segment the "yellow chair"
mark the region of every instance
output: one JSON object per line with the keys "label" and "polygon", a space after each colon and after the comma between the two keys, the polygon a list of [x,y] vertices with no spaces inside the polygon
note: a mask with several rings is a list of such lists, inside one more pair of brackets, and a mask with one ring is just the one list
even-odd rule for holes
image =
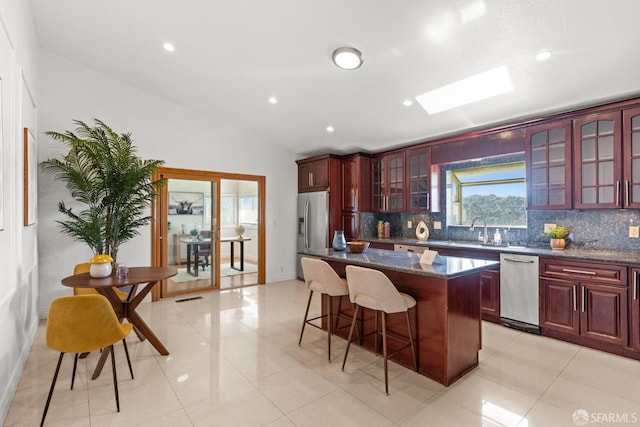
{"label": "yellow chair", "polygon": [[[74,270],[74,275],[85,273],[89,272],[91,263],[82,263],[75,265]],[[98,292],[94,289],[88,288],[74,288],[74,295],[96,294]],[[114,286],[113,289],[118,297],[124,301],[128,298],[128,293],[124,292]]]}
{"label": "yellow chair", "polygon": [[[116,370],[113,344],[121,340],[126,344],[125,339],[132,329],[132,324],[121,324],[116,316],[110,303],[103,295],[96,294],[92,295],[67,296],[55,299],[50,305],[47,322],[46,339],[47,347],[60,352],[59,358],[41,421],[41,427],[45,420],[63,357],[65,353],[75,353],[74,365],[72,374],[71,389],[73,389],[78,355],[80,353],[90,352],[105,348],[109,348],[111,352],[112,366],[117,411],[119,412],[119,401]],[[131,371],[131,364],[127,350],[127,361]]]}

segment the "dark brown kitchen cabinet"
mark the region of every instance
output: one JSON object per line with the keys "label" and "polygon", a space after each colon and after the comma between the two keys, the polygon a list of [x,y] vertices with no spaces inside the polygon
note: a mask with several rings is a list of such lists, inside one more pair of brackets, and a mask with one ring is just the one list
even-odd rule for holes
{"label": "dark brown kitchen cabinet", "polygon": [[340,160],[336,157],[329,155],[323,155],[297,161],[298,167],[298,192],[306,192],[327,190],[333,184],[337,185],[339,178],[339,170]]}
{"label": "dark brown kitchen cabinet", "polygon": [[[594,342],[614,344],[621,346],[627,346],[628,335],[627,318],[628,313],[627,300],[628,291],[626,270],[624,266],[549,259],[540,259],[540,324],[543,334],[553,331],[561,332],[565,335],[550,334],[557,337],[583,344]],[[581,337],[576,342],[572,336]]]}
{"label": "dark brown kitchen cabinet", "polygon": [[342,203],[341,209],[342,225],[346,240],[357,240],[360,235],[360,231],[359,212],[369,212],[371,196],[370,191],[371,174],[370,169],[370,155],[359,153],[344,157],[341,161]]}
{"label": "dark brown kitchen cabinet", "polygon": [[607,113],[597,113],[578,118],[574,122],[573,134],[574,142],[574,209],[595,209],[602,208],[606,209],[623,207],[621,199],[622,167],[622,111],[616,111]]}
{"label": "dark brown kitchen cabinet", "polygon": [[431,207],[430,190],[430,171],[431,167],[430,158],[430,148],[423,147],[412,149],[407,150],[406,155],[407,170],[406,179],[407,207],[409,212],[421,212],[430,211]]}
{"label": "dark brown kitchen cabinet", "polygon": [[630,330],[630,346],[636,350],[640,350],[640,272],[640,268],[632,268],[630,272],[631,273],[630,296],[629,300],[630,302],[630,318],[629,322]]}
{"label": "dark brown kitchen cabinet", "polygon": [[[481,293],[481,311],[482,319],[496,323],[500,323],[500,266],[499,264],[494,267],[482,271],[480,275]],[[499,261],[500,257],[498,252],[478,251],[471,249],[433,248],[432,249],[437,250],[440,255],[447,256],[463,257],[467,258]]]}
{"label": "dark brown kitchen cabinet", "polygon": [[640,107],[625,110],[623,113],[623,153],[624,165],[623,172],[624,176],[623,195],[623,206],[629,208],[640,208]]}
{"label": "dark brown kitchen cabinet", "polygon": [[540,278],[540,286],[539,295],[540,307],[539,318],[541,327],[560,331],[577,335],[579,334],[579,313],[577,309],[577,303],[578,283],[564,280],[545,278]]}
{"label": "dark brown kitchen cabinet", "polygon": [[380,156],[376,156],[371,159],[371,166],[372,170],[371,179],[372,201],[372,210],[376,212],[404,212],[404,190],[405,150],[390,153]]}
{"label": "dark brown kitchen cabinet", "polygon": [[565,120],[527,128],[526,136],[527,143],[525,153],[526,157],[527,189],[528,194],[527,201],[529,209],[570,209],[572,205],[572,164],[571,160],[572,134],[571,120]]}
{"label": "dark brown kitchen cabinet", "polygon": [[493,321],[498,323],[500,316],[500,274],[499,269],[492,269],[490,270],[485,270],[480,273],[481,289],[481,310],[483,319]]}

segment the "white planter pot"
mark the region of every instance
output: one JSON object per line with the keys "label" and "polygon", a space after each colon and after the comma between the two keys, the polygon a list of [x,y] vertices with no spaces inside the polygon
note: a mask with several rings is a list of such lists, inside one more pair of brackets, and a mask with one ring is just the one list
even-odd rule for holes
{"label": "white planter pot", "polygon": [[102,278],[110,276],[112,271],[112,263],[97,263],[95,264],[91,264],[89,273],[91,277],[96,278]]}

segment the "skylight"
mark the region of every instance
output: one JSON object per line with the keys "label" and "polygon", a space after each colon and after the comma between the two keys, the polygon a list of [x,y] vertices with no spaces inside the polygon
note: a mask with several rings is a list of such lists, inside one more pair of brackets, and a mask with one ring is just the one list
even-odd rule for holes
{"label": "skylight", "polygon": [[513,91],[514,90],[507,66],[501,66],[491,70],[486,71],[420,95],[415,98],[430,116],[437,113]]}

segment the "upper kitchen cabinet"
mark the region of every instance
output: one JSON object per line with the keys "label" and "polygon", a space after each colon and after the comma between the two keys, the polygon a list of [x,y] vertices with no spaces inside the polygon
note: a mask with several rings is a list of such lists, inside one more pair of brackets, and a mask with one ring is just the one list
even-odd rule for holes
{"label": "upper kitchen cabinet", "polygon": [[372,196],[372,210],[378,212],[400,212],[404,211],[404,185],[405,151],[404,150],[373,157],[371,165],[372,169],[372,178],[371,182]]}
{"label": "upper kitchen cabinet", "polygon": [[623,112],[623,150],[624,166],[623,170],[624,178],[624,207],[635,208],[640,208],[640,107],[628,109]]}
{"label": "upper kitchen cabinet", "polygon": [[409,212],[423,212],[431,210],[430,187],[430,171],[431,167],[430,156],[430,148],[424,147],[406,150],[407,172],[406,176],[407,186],[407,207]]}
{"label": "upper kitchen cabinet", "polygon": [[621,197],[622,163],[622,114],[619,110],[615,112],[591,114],[574,120],[573,136],[574,144],[575,171],[574,176],[574,209],[615,208],[623,207]]}
{"label": "upper kitchen cabinet", "polygon": [[526,154],[527,191],[528,195],[527,199],[528,209],[570,209],[572,204],[571,180],[572,172],[571,162],[572,126],[571,120],[565,120],[527,128],[525,156]]}
{"label": "upper kitchen cabinet", "polygon": [[344,157],[341,162],[342,192],[342,226],[347,240],[355,240],[359,238],[360,232],[359,212],[366,212],[370,211],[370,201],[371,197],[370,186],[371,177],[370,164],[370,155],[359,153]]}
{"label": "upper kitchen cabinet", "polygon": [[340,159],[331,155],[322,155],[314,157],[296,161],[298,165],[298,192],[306,192],[328,190],[333,183],[338,183],[340,178]]}

